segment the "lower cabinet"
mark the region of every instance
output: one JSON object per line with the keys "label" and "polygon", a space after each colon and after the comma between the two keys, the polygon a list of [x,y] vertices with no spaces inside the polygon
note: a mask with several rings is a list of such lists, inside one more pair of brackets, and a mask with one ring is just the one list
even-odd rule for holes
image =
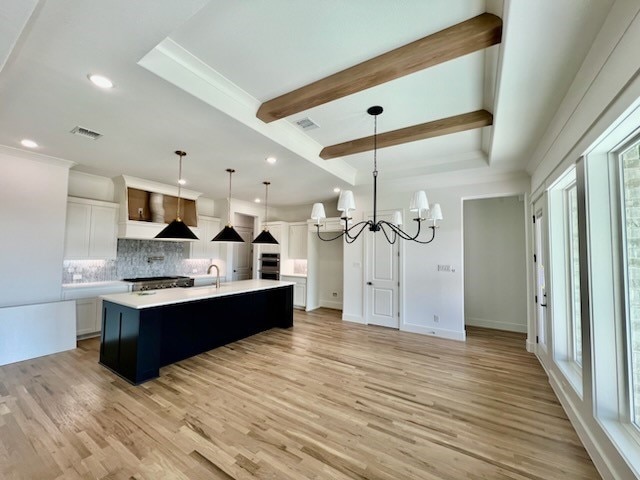
{"label": "lower cabinet", "polygon": [[129,284],[124,282],[105,282],[105,285],[100,285],[92,284],[85,286],[77,284],[62,287],[62,300],[76,300],[76,337],[86,337],[95,336],[100,333],[102,325],[102,302],[100,295],[116,293],[124,293],[130,290]]}
{"label": "lower cabinet", "polygon": [[306,277],[293,276],[281,275],[280,280],[285,281],[295,282],[293,290],[293,303],[294,307],[299,308],[306,308]]}
{"label": "lower cabinet", "polygon": [[83,336],[94,333],[100,332],[101,326],[101,300],[95,297],[93,298],[84,298],[76,300],[76,336]]}

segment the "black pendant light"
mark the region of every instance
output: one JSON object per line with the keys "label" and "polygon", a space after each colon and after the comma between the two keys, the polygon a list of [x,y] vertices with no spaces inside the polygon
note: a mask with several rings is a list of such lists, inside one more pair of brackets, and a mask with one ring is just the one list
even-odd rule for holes
{"label": "black pendant light", "polygon": [[268,187],[271,183],[267,181],[262,182],[265,186],[265,213],[264,220],[265,224],[261,233],[253,240],[252,244],[278,244],[278,242],[272,235],[269,231],[266,224],[267,220],[268,208]]}
{"label": "black pendant light", "polygon": [[235,170],[229,168],[225,170],[229,173],[229,184],[228,207],[228,222],[226,226],[210,241],[214,242],[229,242],[240,243],[245,241],[242,238],[233,227],[231,223],[231,178]]}
{"label": "black pendant light", "polygon": [[170,223],[159,233],[154,237],[157,239],[193,240],[198,240],[198,238],[186,224],[181,220],[181,185],[180,181],[182,178],[182,158],[187,154],[183,151],[178,150],[174,152],[179,156],[178,194],[176,218]]}

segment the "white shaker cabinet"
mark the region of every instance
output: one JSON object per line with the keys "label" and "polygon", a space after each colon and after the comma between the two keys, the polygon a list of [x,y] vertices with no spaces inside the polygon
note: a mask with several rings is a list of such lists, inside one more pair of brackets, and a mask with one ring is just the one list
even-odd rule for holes
{"label": "white shaker cabinet", "polygon": [[220,250],[219,243],[210,241],[220,232],[220,219],[218,218],[200,215],[198,217],[199,241],[189,242],[190,248],[190,253],[189,257],[193,259],[210,259],[219,258],[220,254]]}
{"label": "white shaker cabinet", "polygon": [[301,308],[305,309],[306,305],[306,289],[307,279],[306,277],[296,276],[281,275],[280,279],[283,281],[295,282],[294,289],[294,294],[293,303],[294,307]]}
{"label": "white shaker cabinet", "polygon": [[116,257],[117,247],[117,222],[118,205],[114,203],[72,197],[68,197],[64,255],[64,259],[111,259]]}
{"label": "white shaker cabinet", "polygon": [[116,293],[124,293],[130,290],[130,285],[125,282],[113,281],[115,282],[94,283],[86,285],[79,284],[63,286],[62,291],[62,300],[76,300],[76,337],[85,337],[97,334],[101,331],[102,319],[102,301],[99,297],[100,295]]}
{"label": "white shaker cabinet", "polygon": [[301,222],[299,223],[292,223],[289,227],[289,250],[288,255],[290,259],[307,259],[307,235],[308,231],[306,222]]}

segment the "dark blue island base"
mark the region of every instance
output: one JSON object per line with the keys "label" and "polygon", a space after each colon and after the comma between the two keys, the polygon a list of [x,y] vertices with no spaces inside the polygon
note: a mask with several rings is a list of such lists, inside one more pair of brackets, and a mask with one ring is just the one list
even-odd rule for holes
{"label": "dark blue island base", "polygon": [[288,328],[293,327],[293,285],[281,287],[140,309],[132,308],[108,301],[103,301],[103,312],[100,363],[133,384],[139,384],[159,376],[159,371],[162,367],[275,327]]}

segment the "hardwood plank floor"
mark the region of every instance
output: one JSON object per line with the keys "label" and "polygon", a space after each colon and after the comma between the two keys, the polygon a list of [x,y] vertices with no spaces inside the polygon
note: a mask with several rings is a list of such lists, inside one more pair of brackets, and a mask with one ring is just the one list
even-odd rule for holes
{"label": "hardwood plank floor", "polygon": [[98,364],[98,339],[82,341],[76,350],[0,367],[0,479],[248,479],[473,479],[593,479],[600,478],[546,380],[546,375],[534,356],[525,351],[524,335],[469,327],[467,343],[444,340],[380,328],[342,323],[337,311],[323,309],[309,313],[296,311],[293,330],[274,329],[162,369],[160,378],[134,388]]}

